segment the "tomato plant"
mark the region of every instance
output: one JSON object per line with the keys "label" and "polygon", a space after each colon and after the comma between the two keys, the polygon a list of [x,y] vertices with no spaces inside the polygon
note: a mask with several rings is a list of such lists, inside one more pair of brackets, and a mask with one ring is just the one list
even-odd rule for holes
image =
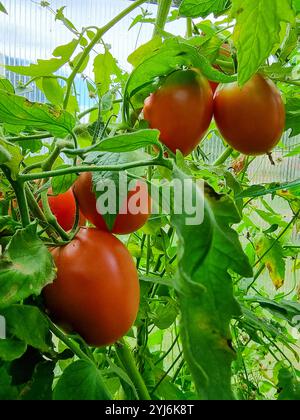
{"label": "tomato plant", "polygon": [[[92,173],[82,173],[74,185],[73,190],[79,204],[81,210],[88,220],[98,228],[105,231],[110,231],[116,234],[127,234],[135,232],[143,226],[148,221],[151,204],[151,200],[148,194],[147,184],[144,182],[138,181],[134,189],[130,191],[125,199],[125,203],[121,206],[119,215],[117,214],[113,224],[112,229],[109,229],[104,218],[97,210],[96,196],[92,189]],[[141,196],[136,205],[140,208],[133,212],[130,209],[130,201],[133,196],[141,192]]]}
{"label": "tomato plant", "polygon": [[[0,400],[155,400],[163,408],[166,400],[192,401],[196,411],[198,400],[300,400],[299,338],[300,300],[299,254],[300,172],[299,162],[300,98],[299,2],[295,0],[219,0],[174,0],[158,0],[146,11],[146,0],[124,1],[106,2],[116,8],[111,20],[92,27],[86,15],[82,30],[68,7],[54,11],[49,2],[21,2],[26,11],[39,11],[42,23],[55,12],[55,24],[70,37],[67,44],[57,46],[50,58],[31,63],[25,47],[21,57],[9,56],[16,53],[15,42],[23,42],[22,28],[11,26],[20,3],[0,0],[0,29],[3,33],[3,58],[6,71],[0,75]],[[116,35],[126,39],[126,45],[138,45],[125,62],[113,55]],[[121,24],[112,30],[120,22],[126,23],[132,17],[128,33]],[[153,36],[141,45],[148,31],[153,26]],[[30,38],[30,24],[26,25],[26,39]],[[93,1],[98,9],[104,2]],[[171,415],[172,403],[165,412]],[[135,27],[138,39],[132,39]]]}

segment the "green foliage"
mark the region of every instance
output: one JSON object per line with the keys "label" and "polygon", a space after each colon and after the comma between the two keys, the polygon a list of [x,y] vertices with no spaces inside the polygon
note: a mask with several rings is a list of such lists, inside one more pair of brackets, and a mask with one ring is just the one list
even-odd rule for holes
{"label": "green foliage", "polygon": [[[7,66],[6,70],[23,77],[22,84],[14,86],[9,79],[0,76],[0,400],[135,400],[147,398],[155,400],[235,399],[248,400],[300,400],[299,377],[299,240],[300,183],[299,175],[279,180],[284,168],[289,166],[289,158],[296,162],[300,151],[299,142],[293,137],[300,134],[299,43],[300,0],[177,0],[172,4],[180,8],[168,12],[165,2],[151,2],[160,5],[158,17],[143,8],[136,13],[129,27],[151,25],[160,29],[157,34],[130,54],[127,61],[134,67],[130,74],[124,73],[105,41],[107,31],[134,8],[142,5],[141,1],[131,2],[127,9],[102,28],[88,27],[81,30],[70,20],[68,8],[62,7],[54,12],[55,18],[73,38],[68,44],[57,46],[50,59],[24,66]],[[188,208],[178,215],[172,202],[171,214],[152,214],[147,224],[139,231],[121,238],[134,258],[140,281],[141,296],[139,312],[135,323],[122,341],[110,346],[99,348],[89,347],[69,326],[52,324],[45,311],[42,289],[55,280],[56,272],[49,249],[64,245],[73,239],[74,231],[66,233],[56,224],[52,214],[39,207],[42,193],[51,187],[55,196],[71,188],[78,176],[81,165],[100,167],[92,176],[92,185],[97,199],[105,197],[105,191],[98,190],[111,180],[118,190],[120,177],[126,173],[129,180],[142,179],[161,197],[173,179],[187,181],[185,195],[203,208],[203,219],[190,226],[191,215]],[[253,174],[262,162],[268,164],[267,158],[245,157],[227,148],[214,164],[214,150],[223,143],[214,123],[197,149],[188,157],[166,150],[160,140],[160,131],[150,129],[142,114],[144,100],[164,83],[166,77],[176,69],[198,68],[208,80],[226,84],[238,80],[242,86],[258,71],[273,80],[281,91],[286,105],[286,137],[273,157],[269,156],[276,179],[253,183]],[[77,77],[82,77],[92,107],[80,113]],[[178,20],[188,24],[187,37],[165,31],[163,23]],[[33,83],[44,94],[46,103],[30,102],[27,98]],[[113,227],[117,212],[103,216],[108,227]],[[42,1],[40,5],[53,14],[50,2]],[[92,62],[93,76],[87,77],[87,65]],[[116,209],[127,193],[117,197]],[[4,4],[0,0],[0,12],[7,13]],[[153,205],[161,209],[153,194]]]}
{"label": "green foliage", "polygon": [[238,80],[241,85],[247,82],[253,74],[257,72],[259,68],[270,55],[273,49],[280,41],[280,26],[282,22],[292,22],[294,15],[291,6],[291,0],[258,0],[254,8],[252,0],[233,0],[232,15],[237,21],[234,32],[234,42],[237,49],[237,56],[239,64]]}
{"label": "green foliage", "polygon": [[12,238],[5,252],[1,257],[0,264],[0,307],[5,307],[18,302],[34,294],[39,295],[43,287],[47,284],[52,282],[55,277],[55,273],[51,255],[40,239],[37,234],[37,225],[33,224],[22,230],[18,230]]}
{"label": "green foliage", "polygon": [[110,395],[105,390],[103,386],[104,381],[99,370],[91,363],[82,360],[80,361],[76,361],[67,368],[65,370],[54,390],[54,400],[106,400],[110,399]]}

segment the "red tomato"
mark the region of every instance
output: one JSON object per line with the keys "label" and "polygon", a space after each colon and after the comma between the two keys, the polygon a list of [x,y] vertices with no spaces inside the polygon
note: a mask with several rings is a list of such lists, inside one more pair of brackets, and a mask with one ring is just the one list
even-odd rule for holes
{"label": "red tomato", "polygon": [[54,249],[52,253],[57,269],[57,277],[53,284],[46,286],[43,292],[46,307],[54,321],[69,331],[74,331],[81,335],[89,345],[97,347],[112,344],[126,334],[133,324],[136,318],[139,305],[140,293],[138,276],[133,259],[125,246],[115,237],[109,233],[90,228],[82,228],[74,240],[64,247]]}
{"label": "red tomato", "polygon": [[216,92],[214,100],[214,114],[216,123],[222,135],[229,145],[241,153],[248,155],[260,155],[271,151],[279,141],[285,128],[285,107],[280,93],[273,82],[257,74],[241,89],[237,83],[233,83],[224,85]]}
{"label": "red tomato", "polygon": [[[122,211],[117,216],[111,232],[115,234],[128,234],[134,232],[142,227],[148,221],[151,205],[151,200],[148,194],[147,184],[137,180],[137,182],[135,190],[129,191],[127,199],[123,206]],[[98,212],[96,202],[96,196],[92,189],[92,173],[82,173],[74,185],[73,190],[79,204],[81,211],[87,219],[99,229],[106,231],[109,231],[103,216]],[[141,209],[137,214],[133,214],[128,207],[130,200],[135,194],[140,192],[141,195]],[[138,207],[140,203],[137,203]]]}
{"label": "red tomato", "polygon": [[151,128],[160,130],[160,139],[169,149],[175,153],[178,148],[185,156],[193,151],[204,136],[208,129],[212,119],[213,107],[213,95],[208,82],[198,71],[190,70],[180,70],[171,74],[166,80],[165,84],[156,92],[146,99],[144,106],[144,117],[149,123]]}
{"label": "red tomato", "polygon": [[[67,231],[71,230],[75,222],[76,214],[76,203],[74,195],[72,189],[69,189],[67,192],[54,196],[51,187],[48,191],[48,200],[50,208],[52,212],[55,216],[59,224],[63,229]],[[85,219],[81,213],[80,215],[79,225],[85,225]],[[42,209],[42,205],[40,202],[40,206]]]}

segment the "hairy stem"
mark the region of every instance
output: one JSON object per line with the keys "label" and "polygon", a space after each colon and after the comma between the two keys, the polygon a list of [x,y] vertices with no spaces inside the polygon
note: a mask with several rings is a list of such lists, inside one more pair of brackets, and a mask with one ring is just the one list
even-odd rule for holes
{"label": "hairy stem", "polygon": [[142,377],[138,369],[132,352],[123,339],[123,340],[119,342],[115,345],[117,354],[125,369],[128,375],[132,381],[137,391],[140,400],[151,400],[148,390]]}
{"label": "hairy stem", "polygon": [[160,34],[164,29],[172,3],[172,0],[158,0],[158,12],[157,16],[154,30],[153,35],[153,37]]}

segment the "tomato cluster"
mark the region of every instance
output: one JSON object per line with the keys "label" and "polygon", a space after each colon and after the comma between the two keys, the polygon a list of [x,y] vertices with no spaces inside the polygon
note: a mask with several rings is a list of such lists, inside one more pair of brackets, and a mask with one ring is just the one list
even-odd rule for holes
{"label": "tomato cluster", "polygon": [[[148,221],[151,203],[146,182],[138,181],[134,189],[129,191],[127,197],[115,219],[112,229],[108,228],[103,215],[98,212],[96,196],[93,190],[91,173],[82,173],[72,189],[55,197],[49,189],[49,205],[59,224],[66,230],[70,230],[73,226],[76,213],[76,200],[83,215],[80,221],[81,225],[86,223],[84,217],[96,227],[82,227],[77,235],[68,245],[51,250],[57,270],[57,275],[55,281],[44,289],[43,294],[46,307],[54,321],[61,325],[65,330],[77,332],[85,339],[88,344],[96,347],[112,344],[128,332],[135,320],[138,311],[140,295],[138,274],[133,259],[124,244],[112,234],[127,234],[136,231]],[[135,195],[139,195],[135,206],[141,211],[132,211],[130,204]]]}
{"label": "tomato cluster", "polygon": [[270,152],[280,140],[285,127],[285,109],[281,94],[273,82],[259,74],[254,75],[242,88],[236,82],[219,86],[213,82],[209,82],[195,70],[178,70],[167,77],[166,82],[154,93],[146,99],[144,106],[144,116],[151,128],[160,130],[160,139],[174,154],[178,148],[185,156],[195,149],[203,138],[211,122],[213,115],[217,126],[225,141],[236,150],[246,155],[258,155]]}

